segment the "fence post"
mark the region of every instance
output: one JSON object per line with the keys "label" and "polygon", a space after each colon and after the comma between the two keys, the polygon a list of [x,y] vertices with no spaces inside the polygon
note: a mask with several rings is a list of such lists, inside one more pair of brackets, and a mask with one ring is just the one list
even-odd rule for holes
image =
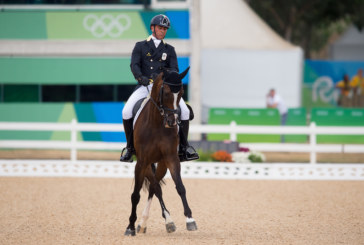
{"label": "fence post", "polygon": [[310,125],[310,150],[311,148],[310,155],[310,164],[316,164],[317,160],[316,159],[316,143],[317,145],[316,138],[316,126],[315,122],[311,122]]}
{"label": "fence post", "polygon": [[237,125],[235,121],[231,121],[230,126],[230,141],[235,142],[237,141],[236,127]]}
{"label": "fence post", "polygon": [[72,162],[76,162],[77,160],[77,145],[76,147],[77,141],[77,121],[76,119],[72,119],[71,124],[71,153],[70,158]]}

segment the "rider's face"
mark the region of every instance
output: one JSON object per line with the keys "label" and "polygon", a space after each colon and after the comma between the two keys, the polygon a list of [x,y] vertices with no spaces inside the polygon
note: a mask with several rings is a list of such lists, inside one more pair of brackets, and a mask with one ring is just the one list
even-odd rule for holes
{"label": "rider's face", "polygon": [[165,27],[157,25],[151,27],[153,35],[154,36],[158,39],[160,40],[164,39],[164,38],[166,34],[168,29]]}

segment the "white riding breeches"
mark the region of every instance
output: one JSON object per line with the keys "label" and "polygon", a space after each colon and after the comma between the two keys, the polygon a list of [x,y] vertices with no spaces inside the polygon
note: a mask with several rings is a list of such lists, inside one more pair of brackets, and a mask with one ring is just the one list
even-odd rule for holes
{"label": "white riding breeches", "polygon": [[[151,84],[146,87],[145,86],[141,86],[133,92],[129,98],[124,106],[122,113],[123,120],[127,120],[132,118],[133,116],[133,109],[135,104],[141,99],[147,97],[149,93],[152,89],[153,84]],[[190,114],[190,112],[182,97],[179,103],[179,104],[179,105],[181,109],[181,120],[189,120]]]}

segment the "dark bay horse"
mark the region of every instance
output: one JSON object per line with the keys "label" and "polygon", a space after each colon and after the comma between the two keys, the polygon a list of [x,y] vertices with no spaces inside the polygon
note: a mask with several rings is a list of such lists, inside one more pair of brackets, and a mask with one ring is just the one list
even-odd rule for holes
{"label": "dark bay horse", "polygon": [[[125,236],[134,236],[136,232],[135,225],[137,218],[137,208],[140,198],[140,191],[145,181],[149,184],[149,190],[148,201],[142,215],[142,218],[138,226],[137,232],[146,233],[146,222],[149,215],[149,211],[153,196],[156,195],[159,200],[162,211],[162,216],[165,220],[166,228],[167,232],[174,232],[176,227],[164,203],[162,196],[162,190],[160,184],[168,169],[175,184],[177,191],[181,198],[183,204],[187,230],[197,230],[197,226],[195,221],[192,217],[192,213],[186,198],[186,191],[181,178],[181,168],[177,150],[179,142],[178,131],[178,124],[179,120],[177,107],[183,94],[182,79],[187,74],[189,67],[185,71],[180,74],[164,70],[155,80],[150,95],[150,99],[144,107],[137,120],[134,127],[134,142],[137,160],[134,175],[135,182],[133,192],[131,196],[132,208],[128,226],[125,232]],[[154,163],[158,163],[156,168]]]}

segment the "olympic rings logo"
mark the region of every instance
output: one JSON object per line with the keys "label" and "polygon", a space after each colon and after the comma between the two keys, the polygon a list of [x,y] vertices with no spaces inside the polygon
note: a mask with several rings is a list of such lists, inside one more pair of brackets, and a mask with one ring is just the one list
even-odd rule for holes
{"label": "olympic rings logo", "polygon": [[110,14],[105,14],[99,17],[94,14],[88,14],[83,20],[83,25],[85,29],[91,32],[94,37],[101,38],[107,36],[107,35],[113,38],[116,38],[122,35],[123,32],[130,28],[131,22],[130,17],[124,14],[120,14],[115,17]]}

